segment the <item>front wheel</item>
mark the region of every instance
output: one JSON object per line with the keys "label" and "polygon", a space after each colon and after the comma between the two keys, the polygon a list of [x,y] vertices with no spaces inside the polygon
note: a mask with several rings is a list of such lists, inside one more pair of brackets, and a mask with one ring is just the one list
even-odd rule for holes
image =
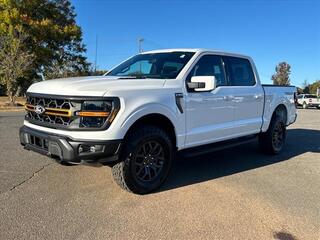
{"label": "front wheel", "polygon": [[259,144],[260,148],[264,153],[269,154],[276,154],[280,153],[283,148],[285,142],[286,136],[286,127],[284,121],[280,118],[273,118],[267,131],[268,132],[262,133],[259,137]]}
{"label": "front wheel", "polygon": [[168,175],[173,158],[173,148],[171,140],[166,132],[161,129],[154,126],[144,126],[130,133],[126,139],[120,157],[122,161],[113,166],[112,169],[113,178],[118,185],[125,190],[139,194],[145,194],[155,190],[162,184]]}

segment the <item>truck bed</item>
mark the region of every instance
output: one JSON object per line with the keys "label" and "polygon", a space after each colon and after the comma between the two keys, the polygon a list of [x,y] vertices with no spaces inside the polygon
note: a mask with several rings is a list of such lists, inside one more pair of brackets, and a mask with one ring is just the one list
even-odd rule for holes
{"label": "truck bed", "polygon": [[264,108],[263,115],[263,122],[262,131],[266,131],[269,125],[274,109],[277,104],[275,104],[281,102],[286,106],[287,112],[287,125],[289,125],[295,121],[296,117],[296,112],[295,97],[296,91],[297,91],[295,86],[286,86],[266,84],[262,84],[263,89],[265,94]]}

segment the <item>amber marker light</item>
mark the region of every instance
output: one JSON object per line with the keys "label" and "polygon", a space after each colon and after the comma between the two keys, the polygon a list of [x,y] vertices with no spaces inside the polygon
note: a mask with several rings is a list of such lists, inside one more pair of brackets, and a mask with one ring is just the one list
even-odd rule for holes
{"label": "amber marker light", "polygon": [[34,111],[34,106],[30,104],[25,103],[27,104],[25,104],[25,109],[30,111]]}
{"label": "amber marker light", "polygon": [[86,117],[108,117],[110,113],[108,112],[98,112],[84,111],[80,111],[82,112],[77,112],[76,114],[77,116]]}

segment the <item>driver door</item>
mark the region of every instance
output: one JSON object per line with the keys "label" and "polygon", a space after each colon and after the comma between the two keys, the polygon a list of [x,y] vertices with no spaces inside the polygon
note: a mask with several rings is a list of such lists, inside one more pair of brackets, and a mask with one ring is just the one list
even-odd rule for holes
{"label": "driver door", "polygon": [[192,76],[215,76],[217,82],[217,86],[213,91],[207,92],[196,92],[190,89],[187,90],[186,99],[186,147],[190,147],[214,142],[231,138],[233,133],[234,115],[234,102],[232,101],[233,89],[232,87],[228,86],[222,57],[217,55],[207,55],[200,56],[200,58],[192,69],[186,80],[190,82]]}

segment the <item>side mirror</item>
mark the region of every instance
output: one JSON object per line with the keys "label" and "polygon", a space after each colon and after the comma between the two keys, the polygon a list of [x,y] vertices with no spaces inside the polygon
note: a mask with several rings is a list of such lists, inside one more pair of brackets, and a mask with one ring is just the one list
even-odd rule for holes
{"label": "side mirror", "polygon": [[196,91],[208,92],[214,90],[216,87],[216,81],[215,76],[195,76],[191,78],[191,82],[188,82],[187,84],[188,88],[193,90]]}

